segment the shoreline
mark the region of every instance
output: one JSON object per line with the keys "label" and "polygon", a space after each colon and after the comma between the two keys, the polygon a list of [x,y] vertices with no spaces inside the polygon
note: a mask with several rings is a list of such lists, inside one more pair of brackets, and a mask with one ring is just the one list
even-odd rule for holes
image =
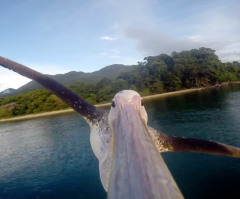
{"label": "shoreline", "polygon": [[[223,83],[212,86],[207,87],[193,88],[176,91],[169,92],[158,94],[151,95],[142,97],[143,101],[148,100],[155,99],[163,97],[174,96],[176,95],[189,93],[193,92],[200,91],[213,88],[223,87],[235,84],[240,84],[240,81],[236,81],[238,82],[231,82]],[[12,118],[0,119],[0,124],[3,123],[13,122],[25,120],[29,120],[39,118],[53,116],[59,115],[66,114],[74,113],[75,111],[73,109],[69,108],[70,109],[59,110],[53,111],[27,115],[14,117]],[[109,106],[112,104],[110,103],[103,103],[105,104],[100,104],[94,105],[97,107],[104,107]]]}

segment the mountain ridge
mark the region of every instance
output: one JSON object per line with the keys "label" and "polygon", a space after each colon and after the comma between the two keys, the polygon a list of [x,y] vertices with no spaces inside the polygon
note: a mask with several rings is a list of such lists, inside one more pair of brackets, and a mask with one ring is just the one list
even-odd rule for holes
{"label": "mountain ridge", "polygon": [[[106,66],[97,71],[91,72],[86,72],[78,71],[80,72],[74,71],[70,71],[66,73],[63,74],[49,75],[48,76],[54,79],[62,84],[66,86],[67,85],[75,83],[79,81],[81,81],[85,83],[95,83],[99,81],[104,78],[112,79],[112,80],[117,78],[117,77],[120,73],[129,72],[134,69],[134,65],[113,64],[112,65]],[[30,82],[22,86],[17,89],[8,88],[1,92],[0,93],[0,98],[27,92],[42,89],[44,88],[37,83],[33,81]]]}

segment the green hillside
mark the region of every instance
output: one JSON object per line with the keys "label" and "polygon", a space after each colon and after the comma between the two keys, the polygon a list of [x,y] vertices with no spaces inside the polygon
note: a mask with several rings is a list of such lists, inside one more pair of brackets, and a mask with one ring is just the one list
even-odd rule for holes
{"label": "green hillside", "polygon": [[[150,56],[146,58],[136,66],[122,67],[117,67],[120,65],[115,65],[107,67],[91,74],[95,81],[76,80],[74,83],[69,84],[68,87],[84,99],[93,104],[109,102],[118,91],[125,89],[130,89],[138,91],[142,96],[191,88],[206,87],[226,82],[240,81],[240,63],[236,61],[229,63],[222,63],[215,54],[213,49],[205,48],[201,48],[188,51],[174,52],[170,55],[163,54],[156,56]],[[0,118],[29,114],[62,109],[68,107],[61,100],[46,90],[38,90],[13,96],[2,98],[0,98]],[[114,67],[118,68],[118,73],[115,73],[116,69]],[[98,74],[99,80],[95,75]],[[108,73],[109,76],[104,76]]]}

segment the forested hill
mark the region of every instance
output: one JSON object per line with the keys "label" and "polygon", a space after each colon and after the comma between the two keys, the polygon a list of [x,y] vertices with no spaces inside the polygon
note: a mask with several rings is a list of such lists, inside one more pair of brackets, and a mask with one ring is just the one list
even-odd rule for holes
{"label": "forested hill", "polygon": [[[105,77],[106,78],[112,79],[116,79],[120,73],[125,72],[129,72],[134,69],[132,68],[135,66],[127,66],[120,64],[116,64],[108,66],[107,66],[97,71],[90,73],[72,71],[64,74],[50,75],[49,76],[62,84],[67,85],[69,85],[77,82],[81,80],[82,81],[88,83],[96,83]],[[43,89],[40,85],[33,81],[30,82],[15,90],[16,89],[8,89],[2,92],[0,92],[0,98],[3,97],[9,96],[36,90]]]}
{"label": "forested hill", "polygon": [[[106,77],[96,82],[90,82],[76,81],[75,83],[68,85],[69,88],[91,103],[95,104],[110,101],[117,92],[124,89],[130,89],[138,91],[142,96],[190,88],[203,87],[210,86],[224,82],[240,81],[240,63],[236,61],[229,63],[222,63],[215,54],[213,49],[205,48],[201,48],[188,51],[174,52],[170,55],[163,54],[156,56],[151,56],[147,57],[136,66],[131,66],[132,68],[127,72],[120,73],[114,78],[108,78]],[[4,98],[0,98],[0,118],[41,112],[62,109],[67,107],[63,102],[46,90],[39,90]],[[108,69],[105,69],[104,73],[108,73]]]}

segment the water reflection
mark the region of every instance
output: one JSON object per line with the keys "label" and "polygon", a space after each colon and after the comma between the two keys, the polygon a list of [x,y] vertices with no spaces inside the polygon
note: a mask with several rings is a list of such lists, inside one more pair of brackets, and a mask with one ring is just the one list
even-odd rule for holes
{"label": "water reflection", "polygon": [[[77,114],[64,115],[27,121],[5,124],[0,124],[0,198],[106,198],[106,194],[102,187],[99,177],[98,162],[94,156],[89,143],[89,128],[86,122]],[[230,87],[206,90],[182,95],[163,98],[145,102],[146,108],[149,115],[149,125],[150,125],[168,134],[181,136],[215,140],[240,147],[240,100],[240,85],[235,85]],[[239,159],[201,154],[179,153],[165,153],[163,156],[167,163],[169,168],[186,198],[239,198],[240,174],[240,163]]]}

